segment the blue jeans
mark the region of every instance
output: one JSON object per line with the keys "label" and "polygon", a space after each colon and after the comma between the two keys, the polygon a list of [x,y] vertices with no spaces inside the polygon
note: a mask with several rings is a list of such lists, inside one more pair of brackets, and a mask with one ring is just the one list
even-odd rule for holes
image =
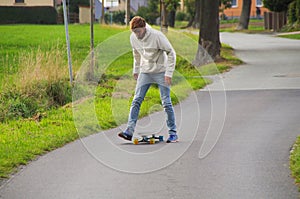
{"label": "blue jeans", "polygon": [[167,116],[167,121],[166,121],[168,129],[169,129],[169,134],[176,134],[176,128],[174,111],[171,100],[170,95],[170,86],[165,84],[164,73],[165,72],[161,73],[140,73],[138,78],[134,97],[131,106],[128,121],[127,128],[125,132],[129,134],[133,134],[135,128],[139,113],[140,109],[140,107],[149,88],[150,88],[151,84],[156,83],[159,87],[162,104]]}

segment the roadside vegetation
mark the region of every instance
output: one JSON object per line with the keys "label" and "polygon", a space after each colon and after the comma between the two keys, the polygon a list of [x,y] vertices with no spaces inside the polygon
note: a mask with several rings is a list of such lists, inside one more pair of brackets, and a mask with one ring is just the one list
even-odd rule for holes
{"label": "roadside vegetation", "polygon": [[[21,165],[25,165],[38,156],[62,146],[79,138],[73,121],[72,104],[72,87],[69,85],[64,29],[62,25],[6,25],[0,27],[1,36],[0,45],[0,86],[0,179],[8,178],[12,173],[16,172]],[[101,128],[106,129],[118,126],[111,112],[111,98],[118,79],[132,68],[132,53],[127,53],[111,63],[104,76],[98,83],[95,102],[96,112]],[[73,71],[78,70],[89,52],[89,25],[70,25],[71,50],[73,61]],[[192,89],[199,89],[204,87],[210,80],[199,77],[199,73],[190,63],[178,56],[177,63],[177,70],[189,83]],[[233,49],[228,46],[224,45],[222,49],[222,61],[216,63],[220,72],[227,71],[233,66],[242,62],[234,56]],[[121,26],[95,26],[95,46],[111,36],[129,29]],[[153,87],[147,95],[147,99],[141,109],[141,117],[159,109],[155,110],[151,107],[159,102],[157,88]],[[187,97],[190,91],[180,88],[180,81],[174,76],[174,86],[178,91],[172,98],[175,104]],[[190,37],[197,40],[197,36],[186,33]],[[208,70],[201,75],[213,75]],[[120,121],[126,121],[127,113]]]}
{"label": "roadside vegetation", "polygon": [[291,39],[295,39],[300,40],[300,33],[298,34],[292,34],[280,35],[280,37]]}
{"label": "roadside vegetation", "polygon": [[290,159],[290,167],[292,175],[295,179],[295,182],[298,186],[300,191],[300,137],[299,135],[295,143],[291,152]]}
{"label": "roadside vegetation", "polygon": [[[296,141],[294,145],[293,146],[290,156],[290,168],[293,178],[294,176],[295,182],[298,186],[300,192],[300,136],[298,136]],[[280,35],[280,37],[291,39],[300,39],[300,34],[288,34],[284,35]]]}
{"label": "roadside vegetation", "polygon": [[[295,179],[295,182],[298,186],[300,192],[300,135],[299,135],[296,140],[295,144],[294,144],[290,154],[290,168],[292,175]],[[282,37],[290,39],[300,39],[300,34],[293,34],[289,35],[283,35],[279,37]]]}

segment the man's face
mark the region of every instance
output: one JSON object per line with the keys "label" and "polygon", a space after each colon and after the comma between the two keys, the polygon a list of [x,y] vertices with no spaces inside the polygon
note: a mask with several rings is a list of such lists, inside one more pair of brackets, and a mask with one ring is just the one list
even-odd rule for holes
{"label": "man's face", "polygon": [[137,28],[133,29],[133,31],[138,39],[142,39],[145,35],[146,31],[146,28],[144,27],[140,28]]}

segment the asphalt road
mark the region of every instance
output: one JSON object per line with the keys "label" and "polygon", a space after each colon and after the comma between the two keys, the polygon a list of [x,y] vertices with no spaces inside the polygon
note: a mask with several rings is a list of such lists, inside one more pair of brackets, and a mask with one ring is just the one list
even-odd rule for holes
{"label": "asphalt road", "polygon": [[[300,131],[300,66],[300,41],[277,38],[269,35],[258,35],[222,33],[221,38],[222,42],[227,43],[234,47],[238,56],[245,61],[244,65],[238,67],[225,74],[214,76],[214,83],[202,90],[192,93],[190,97],[175,108],[179,132],[180,142],[173,144],[160,143],[153,145],[135,145],[123,142],[116,135],[124,126],[84,138],[51,152],[31,163],[0,188],[0,199],[33,199],[114,198],[219,198],[223,199],[258,198],[299,198],[299,193],[290,175],[289,164],[289,157],[290,149]],[[160,130],[164,119],[163,113],[159,112],[142,119],[137,126],[141,129],[150,125]]]}

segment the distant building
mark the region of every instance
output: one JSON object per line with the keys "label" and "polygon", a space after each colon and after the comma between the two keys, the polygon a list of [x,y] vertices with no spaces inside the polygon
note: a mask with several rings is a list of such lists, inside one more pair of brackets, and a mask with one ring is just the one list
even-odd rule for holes
{"label": "distant building", "polygon": [[[237,18],[240,17],[242,11],[243,1],[244,0],[232,0],[232,7],[225,10],[224,9],[224,13],[229,19],[233,18]],[[264,16],[264,12],[268,12],[269,11],[267,8],[263,7],[263,3],[262,0],[252,0],[251,10],[250,13],[250,17],[252,18],[257,17],[257,8],[260,12],[260,16]]]}
{"label": "distant building", "polygon": [[[83,24],[84,23],[90,23],[91,17],[90,6],[79,6],[79,23]],[[99,21],[102,15],[102,0],[94,0],[95,5],[94,6],[94,18]]]}
{"label": "distant building", "polygon": [[51,6],[56,7],[56,0],[1,0],[0,2],[0,6]]}
{"label": "distant building", "polygon": [[[126,6],[126,0],[111,0],[106,0],[106,2],[105,6],[110,8],[109,9],[109,10],[114,11],[116,11],[121,10],[121,11],[125,10]],[[137,12],[138,9],[143,6],[147,6],[148,4],[147,5],[148,0],[130,0],[131,11],[133,12]],[[115,2],[117,1],[117,4],[112,4],[111,5],[113,5],[113,7],[110,6],[110,4],[109,2],[113,3],[115,1]],[[115,7],[114,5],[116,5]]]}

